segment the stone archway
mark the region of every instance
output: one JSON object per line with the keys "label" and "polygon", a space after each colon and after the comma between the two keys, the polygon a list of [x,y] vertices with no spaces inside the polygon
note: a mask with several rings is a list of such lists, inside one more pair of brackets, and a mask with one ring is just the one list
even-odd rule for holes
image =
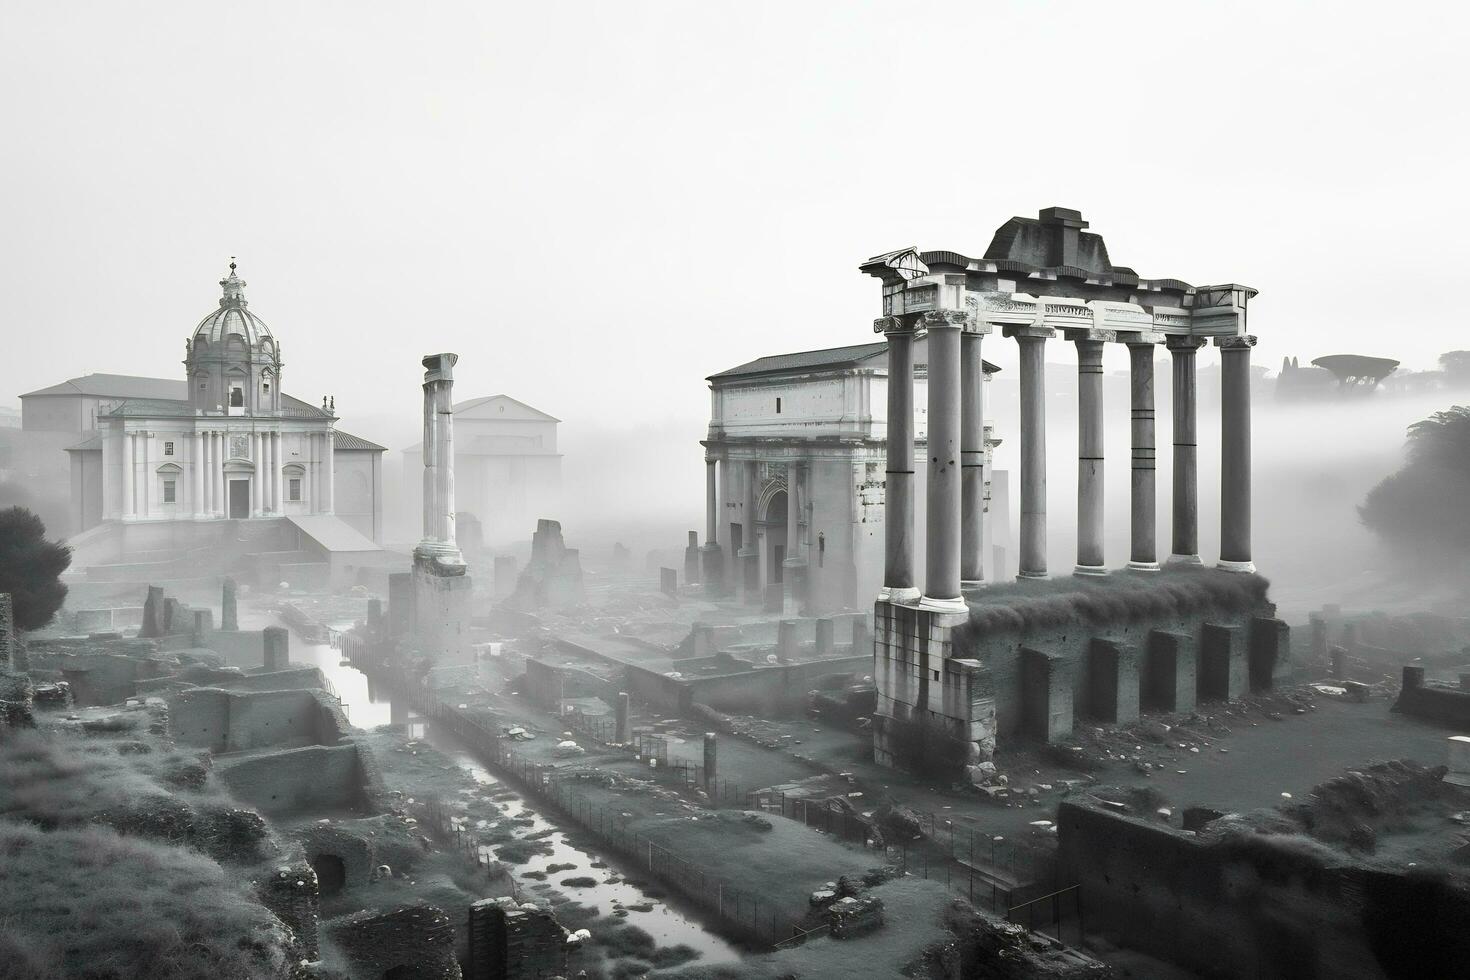
{"label": "stone archway", "polygon": [[784,560],[788,555],[787,528],[789,494],[783,485],[767,496],[762,513],[762,523],[766,545],[764,552],[766,571],[766,582],[770,584],[782,584],[785,580]]}
{"label": "stone archway", "polygon": [[346,866],[342,857],[328,853],[320,853],[311,858],[309,862],[318,876],[319,894],[323,897],[340,893],[346,887]]}

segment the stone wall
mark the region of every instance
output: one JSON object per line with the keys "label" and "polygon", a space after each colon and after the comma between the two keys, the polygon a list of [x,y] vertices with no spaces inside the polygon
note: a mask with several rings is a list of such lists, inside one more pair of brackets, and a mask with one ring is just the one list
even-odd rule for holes
{"label": "stone wall", "polygon": [[1373,869],[1299,836],[1264,835],[1248,829],[1238,835],[1187,832],[1083,803],[1062,801],[1057,817],[1062,877],[1081,884],[1083,909],[1089,931],[1206,976],[1281,977],[1348,980],[1402,976],[1455,976],[1470,959],[1470,894],[1431,873]]}
{"label": "stone wall", "polygon": [[350,966],[351,975],[376,978],[390,976],[395,980],[460,980],[462,974],[455,956],[455,929],[453,921],[443,910],[431,905],[416,905],[386,911],[368,910],[328,922],[327,932]]}
{"label": "stone wall", "polygon": [[224,756],[216,760],[216,772],[234,795],[267,816],[280,816],[358,811],[365,806],[362,772],[355,743],[331,746],[312,746],[262,754],[236,757]]}
{"label": "stone wall", "polygon": [[1446,687],[1426,683],[1424,679],[1424,667],[1406,666],[1403,670],[1403,681],[1399,697],[1393,707],[1394,711],[1420,718],[1461,731],[1470,731],[1470,690]]}
{"label": "stone wall", "polygon": [[771,666],[756,666],[747,670],[714,676],[671,678],[655,671],[630,665],[626,667],[627,690],[636,698],[678,713],[687,713],[696,701],[727,712],[775,715],[801,709],[809,691],[824,678],[840,675],[866,675],[872,667],[872,659],[867,655]]}
{"label": "stone wall", "polygon": [[217,754],[272,747],[292,747],[336,744],[348,727],[337,706],[320,690],[231,691],[214,688],[201,688],[177,692],[169,697],[170,733],[181,744],[206,748]]}

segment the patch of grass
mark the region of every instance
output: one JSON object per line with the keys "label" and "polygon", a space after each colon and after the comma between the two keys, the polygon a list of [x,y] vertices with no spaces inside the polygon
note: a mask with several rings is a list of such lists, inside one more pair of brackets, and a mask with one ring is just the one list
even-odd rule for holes
{"label": "patch of grass", "polygon": [[513,840],[499,846],[496,850],[497,859],[507,864],[524,864],[536,855],[550,855],[553,851],[552,846],[544,841],[532,840]]}
{"label": "patch of grass", "polygon": [[598,883],[597,879],[589,876],[576,876],[564,879],[560,882],[561,886],[572,888],[587,888],[596,887]]}
{"label": "patch of grass", "polygon": [[661,969],[681,966],[699,958],[702,954],[697,950],[686,944],[678,944],[670,947],[658,947],[652,954],[650,961],[655,967]]}
{"label": "patch of grass", "polygon": [[286,930],[273,915],[251,898],[242,884],[230,880],[214,861],[190,851],[120,835],[100,827],[48,832],[18,823],[0,822],[0,865],[5,871],[5,885],[0,890],[0,976],[41,980],[68,977],[148,977],[154,980],[182,980],[206,976],[216,980],[248,980],[285,977],[288,966]]}
{"label": "patch of grass", "polygon": [[548,865],[546,871],[550,874],[554,874],[575,869],[577,865],[570,863],[553,863]]}

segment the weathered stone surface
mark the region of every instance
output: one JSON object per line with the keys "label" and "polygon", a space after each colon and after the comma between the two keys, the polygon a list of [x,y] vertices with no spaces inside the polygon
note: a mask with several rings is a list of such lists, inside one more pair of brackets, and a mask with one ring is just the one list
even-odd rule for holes
{"label": "weathered stone surface", "polygon": [[222,585],[221,613],[220,626],[221,631],[233,631],[238,630],[237,595],[237,583],[231,578],[226,577]]}

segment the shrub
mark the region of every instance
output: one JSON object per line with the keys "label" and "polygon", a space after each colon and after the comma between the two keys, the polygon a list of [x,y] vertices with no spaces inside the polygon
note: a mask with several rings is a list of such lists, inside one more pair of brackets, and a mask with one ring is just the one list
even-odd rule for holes
{"label": "shrub", "polygon": [[60,543],[45,541],[46,528],[40,518],[25,508],[16,506],[0,510],[0,593],[10,593],[12,597],[15,629],[25,631],[37,629],[49,623],[67,596],[67,587],[58,579],[71,563],[71,550]]}

